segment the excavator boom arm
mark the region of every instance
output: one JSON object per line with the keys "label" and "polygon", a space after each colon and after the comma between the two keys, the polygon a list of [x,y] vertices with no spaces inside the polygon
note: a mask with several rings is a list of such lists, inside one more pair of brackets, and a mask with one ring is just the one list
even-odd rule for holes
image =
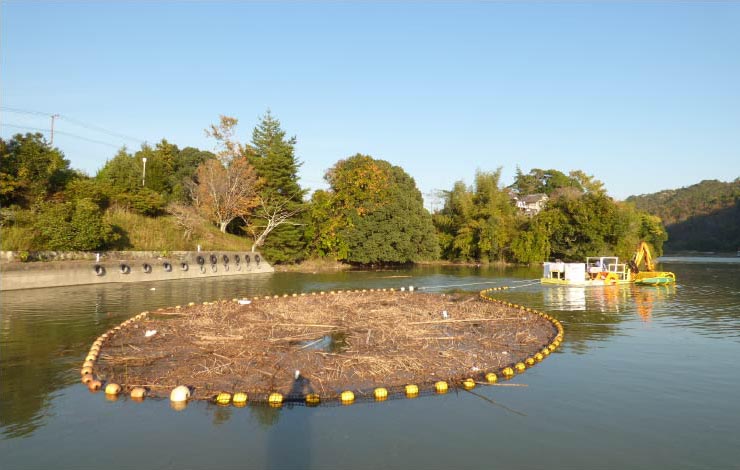
{"label": "excavator boom arm", "polygon": [[638,268],[644,259],[647,271],[654,271],[654,266],[651,253],[649,247],[647,243],[643,241],[638,247],[634,260],[634,263]]}

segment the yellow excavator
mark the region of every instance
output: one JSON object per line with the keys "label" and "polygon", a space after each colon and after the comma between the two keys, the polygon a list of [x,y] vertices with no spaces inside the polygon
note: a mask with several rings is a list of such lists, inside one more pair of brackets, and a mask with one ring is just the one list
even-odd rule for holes
{"label": "yellow excavator", "polygon": [[[639,285],[658,285],[675,283],[676,280],[674,272],[656,271],[648,244],[643,241],[639,245],[637,250],[633,258],[628,264],[631,270],[630,275],[633,282]],[[641,270],[641,266],[644,262],[645,266],[645,270]]]}

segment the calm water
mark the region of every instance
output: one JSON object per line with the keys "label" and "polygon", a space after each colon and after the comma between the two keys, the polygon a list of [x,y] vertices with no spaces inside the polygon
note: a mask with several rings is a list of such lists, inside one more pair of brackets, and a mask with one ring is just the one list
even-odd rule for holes
{"label": "calm water", "polygon": [[[740,264],[736,259],[685,262],[675,258],[660,267],[676,272],[680,284],[667,288],[623,286],[606,289],[571,289],[531,284],[540,271],[525,269],[430,268],[391,272],[362,272],[327,274],[275,274],[249,278],[67,288],[3,293],[0,323],[0,460],[2,468],[406,468],[738,468],[740,462]],[[565,323],[566,343],[556,354],[512,381],[527,387],[478,387],[471,393],[335,407],[270,409],[250,406],[241,409],[219,407],[206,403],[192,403],[182,412],[173,411],[166,400],[108,402],[102,394],[91,394],[79,381],[78,367],[95,336],[137,312],[158,307],[237,296],[337,288],[396,287],[411,284],[439,292],[450,288],[476,290],[496,284],[520,286],[501,296],[548,311]]]}

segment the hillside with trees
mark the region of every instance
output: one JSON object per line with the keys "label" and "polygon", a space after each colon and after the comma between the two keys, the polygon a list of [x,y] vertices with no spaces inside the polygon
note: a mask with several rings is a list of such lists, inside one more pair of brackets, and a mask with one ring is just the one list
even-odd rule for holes
{"label": "hillside with trees", "polygon": [[637,209],[661,218],[665,224],[669,237],[666,246],[666,251],[677,252],[683,251],[724,252],[734,252],[740,248],[740,177],[731,182],[723,182],[715,180],[705,180],[697,184],[682,188],[662,191],[656,193],[629,197],[626,201],[633,204]]}
{"label": "hillside with trees", "polygon": [[[250,141],[239,140],[237,119],[224,115],[206,131],[214,144],[214,152],[188,147],[182,149],[165,139],[153,145],[145,144],[135,152],[123,147],[92,177],[72,169],[60,150],[51,146],[41,134],[17,135],[7,141],[0,139],[0,218],[3,250],[21,251],[50,250],[191,250],[201,244],[205,249],[260,250],[272,263],[292,263],[311,258],[359,264],[409,263],[439,259],[457,262],[498,262],[535,263],[549,259],[578,260],[597,254],[631,256],[638,242],[645,239],[659,255],[667,236],[660,219],[636,203],[620,203],[607,195],[600,181],[578,170],[567,174],[555,169],[533,169],[526,173],[518,168],[513,185],[503,186],[500,170],[476,172],[472,186],[460,181],[440,193],[443,207],[432,214],[424,208],[422,196],[413,178],[401,167],[360,153],[339,161],[326,171],[325,179],[330,188],[308,195],[298,182],[299,161],[295,153],[296,137],[289,137],[269,110],[252,129]],[[727,209],[725,193],[721,202],[706,202],[705,206]],[[522,209],[533,198],[538,207]],[[690,224],[698,219],[687,218],[678,223]]]}

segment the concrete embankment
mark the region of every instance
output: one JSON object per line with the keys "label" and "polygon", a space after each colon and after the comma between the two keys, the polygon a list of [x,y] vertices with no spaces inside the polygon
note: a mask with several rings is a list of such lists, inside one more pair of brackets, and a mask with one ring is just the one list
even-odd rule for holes
{"label": "concrete embankment", "polygon": [[[100,253],[99,259],[94,253],[92,259],[86,260],[35,262],[3,261],[0,265],[0,291],[92,284],[155,281],[255,274],[273,272],[273,267],[263,259],[259,253],[223,251],[182,251],[168,253],[164,256],[151,252],[128,252]],[[3,252],[4,261],[14,257]]]}

